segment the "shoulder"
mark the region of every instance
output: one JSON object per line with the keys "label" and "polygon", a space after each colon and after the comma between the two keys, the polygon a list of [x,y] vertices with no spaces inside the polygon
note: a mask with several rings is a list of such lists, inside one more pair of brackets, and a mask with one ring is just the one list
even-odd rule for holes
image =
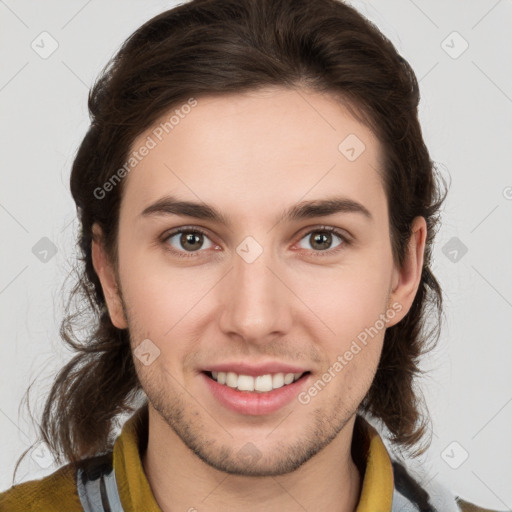
{"label": "shoulder", "polygon": [[397,461],[392,461],[395,488],[393,498],[393,511],[421,510],[430,511],[457,512],[499,512],[489,509],[480,507],[461,498],[452,493],[450,490],[435,479],[429,478],[425,475],[421,475]]}
{"label": "shoulder", "polygon": [[476,505],[466,501],[458,497],[457,498],[457,503],[461,511],[462,512],[497,512],[490,509],[480,507]]}
{"label": "shoulder", "polygon": [[41,479],[28,481],[13,486],[0,494],[0,510],[3,512],[58,512],[62,511],[71,512],[83,512],[77,492],[76,485],[76,471],[72,464],[67,464],[49,475]]}

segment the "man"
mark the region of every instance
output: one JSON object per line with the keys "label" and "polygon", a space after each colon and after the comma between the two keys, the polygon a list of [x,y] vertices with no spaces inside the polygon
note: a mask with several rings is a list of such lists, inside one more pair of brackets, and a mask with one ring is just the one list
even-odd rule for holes
{"label": "man", "polygon": [[[82,292],[93,307],[95,328],[87,340],[73,346],[79,354],[59,373],[43,413],[42,434],[56,456],[63,455],[68,464],[42,480],[23,483],[0,495],[2,510],[266,511],[327,510],[368,512],[422,510],[481,510],[456,498],[439,484],[423,484],[391,457],[369,418],[381,423],[397,446],[419,453],[427,419],[419,409],[412,385],[418,359],[430,340],[420,327],[428,303],[441,306],[441,290],[428,265],[441,199],[417,118],[418,90],[414,73],[387,40],[353,9],[335,0],[307,1],[204,0],[187,3],[151,19],[130,38],[90,93],[91,126],[72,165],[71,187],[82,225],[80,240],[84,261]],[[112,434],[118,414],[134,409],[140,398],[143,402],[113,444]],[[62,330],[68,343],[75,338],[69,317]]]}

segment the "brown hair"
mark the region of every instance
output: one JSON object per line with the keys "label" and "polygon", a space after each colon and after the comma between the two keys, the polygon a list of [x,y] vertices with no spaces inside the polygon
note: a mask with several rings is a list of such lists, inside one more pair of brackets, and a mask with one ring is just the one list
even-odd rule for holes
{"label": "brown hair", "polygon": [[[157,15],[132,34],[105,68],[88,95],[91,125],[77,152],[69,181],[81,224],[78,242],[82,257],[77,282],[70,295],[61,329],[62,339],[77,353],[56,377],[43,411],[40,433],[58,462],[74,462],[112,449],[117,417],[134,410],[134,400],[142,395],[131,352],[128,331],[118,329],[111,323],[98,277],[93,268],[91,255],[92,225],[97,222],[103,231],[105,247],[113,263],[117,262],[117,233],[123,180],[100,199],[94,194],[126,161],[134,139],[175,106],[202,95],[237,93],[268,86],[280,86],[328,93],[347,104],[364,123],[371,128],[383,145],[385,158],[383,176],[388,205],[393,259],[402,266],[414,217],[424,216],[428,231],[420,285],[410,311],[398,324],[386,330],[382,357],[373,383],[359,410],[379,420],[388,428],[393,442],[409,450],[423,438],[429,416],[421,411],[419,394],[413,385],[421,355],[438,341],[442,308],[442,291],[430,268],[432,247],[440,207],[446,195],[440,197],[435,167],[424,144],[418,118],[419,88],[414,72],[381,32],[353,8],[336,0],[195,0]],[[432,312],[438,314],[431,329],[426,331],[425,318]],[[79,322],[92,327],[87,335],[79,335],[76,328]],[[74,313],[69,312],[73,300],[80,304]]]}

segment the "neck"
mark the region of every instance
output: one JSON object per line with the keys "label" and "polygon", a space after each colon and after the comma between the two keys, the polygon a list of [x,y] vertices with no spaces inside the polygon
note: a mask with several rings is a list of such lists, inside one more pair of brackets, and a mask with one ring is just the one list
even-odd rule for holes
{"label": "neck", "polygon": [[355,416],[351,418],[333,441],[295,471],[284,475],[261,477],[235,475],[222,472],[205,463],[185,445],[150,405],[150,417],[147,449],[142,456],[142,464],[156,501],[163,512],[173,512],[177,510],[207,510],[213,512],[232,512],[241,510],[252,512],[263,510],[271,512],[290,512],[300,510],[330,510],[340,512],[352,512],[356,509],[361,489],[361,476],[351,456],[351,445]]}

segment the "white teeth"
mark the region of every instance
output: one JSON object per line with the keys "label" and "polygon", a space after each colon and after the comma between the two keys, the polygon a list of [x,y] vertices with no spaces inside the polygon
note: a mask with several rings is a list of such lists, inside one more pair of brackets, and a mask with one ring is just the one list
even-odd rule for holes
{"label": "white teeth", "polygon": [[275,389],[282,387],[284,384],[284,374],[280,373],[276,374],[274,374],[272,378],[272,387]]}
{"label": "white teeth", "polygon": [[284,376],[284,384],[287,385],[293,382],[294,378],[295,375],[293,373],[289,373]]}
{"label": "white teeth", "polygon": [[218,383],[223,384],[241,391],[268,392],[274,389],[278,389],[299,379],[304,374],[300,373],[281,373],[260,375],[256,377],[245,375],[239,375],[233,372],[222,372],[212,372],[212,376]]}
{"label": "white teeth", "polygon": [[238,383],[238,375],[233,372],[227,372],[226,377],[226,385],[233,388],[236,388]]}
{"label": "white teeth", "polygon": [[255,384],[254,385],[254,390],[262,392],[271,391],[273,388],[272,376],[268,374],[261,376],[257,376],[254,380]]}
{"label": "white teeth", "polygon": [[237,388],[242,391],[254,391],[255,387],[255,380],[253,377],[244,375],[239,375],[238,378],[238,383]]}

